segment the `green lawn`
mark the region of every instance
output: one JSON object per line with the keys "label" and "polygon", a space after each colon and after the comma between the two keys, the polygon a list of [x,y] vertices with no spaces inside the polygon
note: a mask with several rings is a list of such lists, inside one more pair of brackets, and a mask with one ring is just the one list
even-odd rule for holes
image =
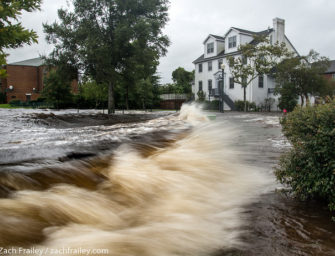
{"label": "green lawn", "polygon": [[0,108],[14,108],[9,105],[11,104],[0,104]]}
{"label": "green lawn", "polygon": [[30,107],[16,106],[12,106],[9,104],[0,104],[0,110],[1,108],[5,109],[9,109],[24,108],[32,108]]}

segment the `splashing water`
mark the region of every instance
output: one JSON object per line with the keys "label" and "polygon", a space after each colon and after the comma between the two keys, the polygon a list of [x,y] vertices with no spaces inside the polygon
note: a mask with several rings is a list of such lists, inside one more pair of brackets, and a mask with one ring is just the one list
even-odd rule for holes
{"label": "splashing water", "polygon": [[221,248],[231,248],[242,245],[238,238],[239,233],[243,231],[243,218],[241,210],[244,205],[251,202],[259,194],[268,179],[264,174],[245,166],[239,165],[236,154],[229,150],[226,141],[234,135],[234,131],[224,128],[220,122],[209,122],[207,118],[196,105],[183,105],[180,115],[173,118],[191,123],[193,128],[163,147],[158,147],[146,154],[131,145],[121,145],[114,155],[105,160],[109,164],[98,166],[93,164],[76,166],[82,171],[91,173],[85,179],[101,178],[100,182],[90,188],[73,184],[56,184],[45,190],[21,190],[6,198],[0,200],[0,245],[42,248],[47,255],[47,248],[108,248],[108,255],[146,255],[150,256],[181,255],[207,255]]}

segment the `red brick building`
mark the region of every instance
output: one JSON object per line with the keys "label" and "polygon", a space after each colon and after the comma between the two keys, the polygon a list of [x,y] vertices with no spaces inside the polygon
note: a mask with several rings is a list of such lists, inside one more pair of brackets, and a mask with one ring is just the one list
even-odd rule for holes
{"label": "red brick building", "polygon": [[[43,81],[47,71],[42,58],[36,58],[23,61],[7,64],[6,68],[7,72],[7,77],[4,79],[2,79],[1,89],[6,92],[7,101],[8,103],[12,100],[19,100],[23,102],[34,100],[40,97],[44,86]],[[78,83],[76,79],[71,84],[73,93],[78,93]]]}

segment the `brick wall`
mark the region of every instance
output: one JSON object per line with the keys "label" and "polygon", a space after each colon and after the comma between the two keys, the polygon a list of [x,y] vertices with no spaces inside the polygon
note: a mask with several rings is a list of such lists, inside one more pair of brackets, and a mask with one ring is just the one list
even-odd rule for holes
{"label": "brick wall", "polygon": [[[27,101],[30,97],[30,100],[35,100],[40,97],[43,89],[44,83],[44,66],[37,67],[31,66],[7,65],[7,78],[3,80],[3,88],[5,89],[12,85],[14,90],[10,91],[7,90],[7,100],[8,104],[11,100]],[[71,84],[72,93],[78,93],[78,80],[73,80]]]}

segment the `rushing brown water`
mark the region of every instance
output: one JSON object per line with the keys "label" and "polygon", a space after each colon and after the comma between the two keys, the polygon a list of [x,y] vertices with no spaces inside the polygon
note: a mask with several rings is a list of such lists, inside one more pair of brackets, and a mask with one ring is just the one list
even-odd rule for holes
{"label": "rushing brown water", "polygon": [[[0,247],[7,248],[10,255],[26,253],[40,255],[60,254],[65,255],[91,254],[100,255],[335,255],[334,225],[326,212],[317,204],[305,204],[273,191],[280,186],[275,182],[271,168],[275,163],[282,148],[274,145],[287,146],[280,134],[277,117],[269,117],[266,124],[262,118],[255,120],[251,116],[218,115],[216,122],[210,122],[204,114],[194,106],[184,106],[180,114],[161,117],[143,123],[114,125],[108,124],[88,127],[67,124],[65,129],[43,127],[40,123],[27,127],[15,123],[11,136],[1,138],[3,146],[0,157]],[[22,134],[17,138],[14,132],[20,129],[24,132],[35,131],[35,138],[24,142]]]}

